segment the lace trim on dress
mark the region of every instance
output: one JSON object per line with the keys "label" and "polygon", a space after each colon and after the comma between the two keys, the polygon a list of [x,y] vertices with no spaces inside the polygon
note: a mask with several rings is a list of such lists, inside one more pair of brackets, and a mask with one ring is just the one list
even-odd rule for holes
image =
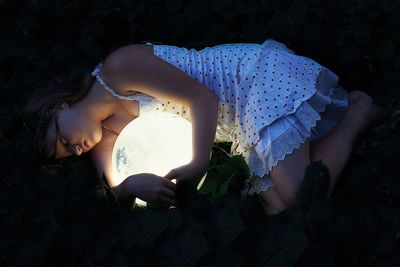
{"label": "lace trim on dress", "polygon": [[[299,148],[306,140],[310,139],[313,134],[314,127],[316,127],[317,122],[321,120],[321,114],[325,111],[327,106],[334,103],[337,111],[343,108],[347,107],[347,92],[338,84],[327,92],[327,95],[323,95],[318,90],[314,96],[305,101],[295,113],[289,115],[285,118],[281,118],[281,120],[289,119],[290,124],[294,122],[291,120],[299,120],[303,126],[299,128],[294,125],[283,133],[275,140],[264,149],[266,150],[257,153],[264,162],[262,165],[263,169],[258,168],[258,163],[251,161],[249,167],[255,171],[245,182],[245,186],[242,191],[242,195],[253,195],[254,193],[258,194],[263,191],[267,190],[274,185],[270,173],[271,169],[275,166],[288,155],[293,154],[294,150]],[[238,146],[235,152],[239,153],[240,146]],[[283,123],[283,121],[278,121],[275,123]],[[335,125],[330,125],[329,128],[333,127]],[[325,101],[322,101],[323,97],[325,97]]]}
{"label": "lace trim on dress", "polygon": [[151,96],[140,92],[131,95],[125,96],[121,95],[117,93],[105,83],[103,79],[101,78],[100,71],[103,66],[103,63],[99,63],[93,72],[91,73],[98,81],[104,88],[107,91],[113,96],[123,100],[135,100],[139,102],[140,111],[148,110],[156,103],[158,103],[158,100]]}
{"label": "lace trim on dress", "polygon": [[95,69],[91,74],[92,74],[92,76],[96,77],[96,78],[100,84],[102,84],[105,89],[114,96],[120,99],[128,100],[132,100],[133,99],[128,96],[124,96],[117,94],[114,90],[109,87],[108,86],[103,80],[100,75],[100,71],[103,65],[103,63],[99,63]]}

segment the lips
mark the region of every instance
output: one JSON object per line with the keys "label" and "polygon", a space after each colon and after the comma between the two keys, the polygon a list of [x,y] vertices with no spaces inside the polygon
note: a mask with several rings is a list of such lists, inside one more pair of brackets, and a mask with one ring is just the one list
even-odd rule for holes
{"label": "lips", "polygon": [[84,140],[83,145],[84,148],[88,148],[89,147],[86,141],[87,140]]}
{"label": "lips", "polygon": [[85,139],[82,145],[83,149],[85,150],[89,150],[91,147],[87,142]]}

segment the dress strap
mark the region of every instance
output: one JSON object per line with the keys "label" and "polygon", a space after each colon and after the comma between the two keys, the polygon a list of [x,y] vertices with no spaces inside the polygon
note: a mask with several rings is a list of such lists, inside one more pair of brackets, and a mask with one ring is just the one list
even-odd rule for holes
{"label": "dress strap", "polygon": [[154,97],[140,92],[131,95],[125,96],[119,94],[105,83],[101,77],[100,72],[101,69],[103,65],[103,63],[99,63],[91,74],[95,77],[101,85],[103,85],[104,89],[110,93],[110,94],[119,99],[126,100],[135,100],[139,102],[139,108],[140,112],[143,111],[149,110],[156,104],[160,102]]}
{"label": "dress strap", "polygon": [[98,81],[105,89],[106,90],[114,96],[120,99],[127,100],[133,100],[135,99],[131,97],[133,96],[123,96],[118,94],[104,82],[102,78],[101,79],[100,71],[103,66],[103,63],[99,63],[91,74],[91,75],[95,77]]}

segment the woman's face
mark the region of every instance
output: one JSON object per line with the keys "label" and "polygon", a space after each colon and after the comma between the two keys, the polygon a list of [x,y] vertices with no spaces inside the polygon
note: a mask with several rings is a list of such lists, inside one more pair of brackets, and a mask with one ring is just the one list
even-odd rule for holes
{"label": "woman's face", "polygon": [[47,131],[46,140],[46,147],[49,155],[53,155],[57,159],[67,157],[74,154],[79,156],[83,153],[87,152],[101,140],[102,136],[102,131],[101,122],[98,122],[91,117],[85,110],[81,110],[78,106],[70,106],[64,102],[59,109],[54,110],[55,114],[53,122],[50,125]]}

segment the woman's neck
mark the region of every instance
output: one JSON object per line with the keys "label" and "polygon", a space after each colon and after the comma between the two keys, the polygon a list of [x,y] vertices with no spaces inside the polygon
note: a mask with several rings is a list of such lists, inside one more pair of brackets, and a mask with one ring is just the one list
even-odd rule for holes
{"label": "woman's neck", "polygon": [[112,95],[111,95],[101,87],[101,85],[95,82],[89,91],[87,96],[85,97],[77,104],[83,111],[88,113],[92,118],[100,123],[115,113],[117,103]]}

